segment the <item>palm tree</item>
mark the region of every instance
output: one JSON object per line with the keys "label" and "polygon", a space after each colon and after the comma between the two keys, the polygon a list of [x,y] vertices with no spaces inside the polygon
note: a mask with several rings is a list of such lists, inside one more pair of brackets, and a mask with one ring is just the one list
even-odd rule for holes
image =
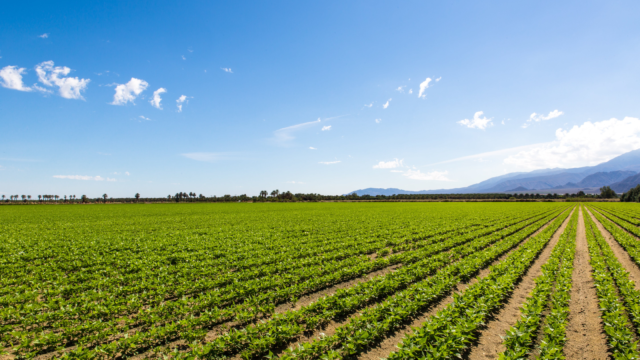
{"label": "palm tree", "polygon": [[106,200],[108,196],[105,192],[105,194],[103,194],[104,203],[106,203]]}
{"label": "palm tree", "polygon": [[277,189],[271,192],[271,194],[272,196],[277,197],[279,194],[279,190]]}
{"label": "palm tree", "polygon": [[139,201],[140,195],[141,194],[137,193],[135,194],[136,202],[138,202]]}
{"label": "palm tree", "polygon": [[260,197],[266,197],[268,196],[268,192],[266,190],[262,190],[260,193]]}
{"label": "palm tree", "polygon": [[31,195],[27,195],[28,200],[30,201],[31,199]]}
{"label": "palm tree", "polygon": [[2,195],[2,200],[4,201],[6,196],[4,195]]}
{"label": "palm tree", "polygon": [[38,195],[39,201],[43,200],[42,199],[42,195]]}

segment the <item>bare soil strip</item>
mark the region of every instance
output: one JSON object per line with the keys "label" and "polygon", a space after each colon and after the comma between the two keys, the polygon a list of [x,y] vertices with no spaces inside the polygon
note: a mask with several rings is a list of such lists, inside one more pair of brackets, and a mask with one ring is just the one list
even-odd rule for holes
{"label": "bare soil strip", "polygon": [[629,277],[635,284],[635,289],[640,291],[640,269],[629,255],[595,217],[588,209],[588,212],[594,222],[617,258],[623,266],[625,270],[629,273]]}
{"label": "bare soil strip", "polygon": [[567,341],[563,350],[567,360],[578,359],[582,360],[605,359],[609,358],[608,350],[596,293],[592,276],[592,269],[589,262],[590,258],[586,239],[584,219],[582,213],[578,221],[576,252],[572,284],[571,298],[569,306],[570,313],[566,330]]}
{"label": "bare soil strip", "polygon": [[[395,332],[388,337],[376,347],[371,349],[367,352],[360,355],[357,360],[380,360],[388,357],[391,352],[395,351],[404,337],[412,333],[414,328],[419,328],[430,317],[434,315],[448,305],[453,302],[453,296],[448,296],[441,301],[433,306],[430,310],[419,317],[414,319],[411,323]],[[547,260],[553,248],[557,243],[560,236],[568,224],[571,215],[569,215],[547,245],[539,257],[534,263],[534,267],[541,267]],[[486,266],[477,276],[467,283],[459,283],[457,289],[458,293],[463,292],[470,285],[489,274],[491,266]],[[474,351],[482,357],[475,357],[478,359],[497,358],[498,351],[490,351],[490,357],[483,357],[483,350],[477,350],[480,345],[471,350],[473,354]],[[494,265],[502,261],[520,246],[517,246],[490,264]],[[520,244],[522,244],[545,229],[553,220],[552,220]],[[486,331],[481,332],[481,337],[491,338]],[[503,341],[498,335],[500,345]],[[513,323],[517,322],[518,313]],[[507,326],[501,334],[506,333]],[[517,304],[519,305],[524,301],[521,301]]]}
{"label": "bare soil strip", "polygon": [[569,222],[571,214],[555,234],[540,255],[526,273],[503,308],[496,314],[493,320],[488,323],[485,329],[480,332],[478,344],[471,348],[468,359],[472,360],[489,359],[497,359],[499,354],[505,350],[502,337],[510,327],[514,325],[521,316],[521,307],[535,286],[535,278],[541,275],[542,266],[547,262],[553,249],[556,245]]}

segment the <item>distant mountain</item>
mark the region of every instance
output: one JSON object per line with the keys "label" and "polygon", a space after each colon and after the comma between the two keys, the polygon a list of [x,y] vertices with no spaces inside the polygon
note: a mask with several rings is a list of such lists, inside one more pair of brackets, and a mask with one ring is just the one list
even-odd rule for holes
{"label": "distant mountain", "polygon": [[498,176],[467,187],[449,189],[410,191],[393,188],[386,189],[376,188],[370,188],[354,191],[360,195],[374,195],[413,194],[493,193],[510,192],[520,187],[530,190],[534,190],[578,188],[596,188],[626,181],[627,177],[635,175],[640,169],[640,149],[628,152],[606,162],[594,166],[566,169],[558,168],[537,170],[529,172],[519,172]]}
{"label": "distant mountain", "polygon": [[631,176],[621,181],[608,185],[617,193],[622,193],[626,192],[640,184],[640,174],[636,174],[636,175]]}
{"label": "distant mountain", "polygon": [[517,192],[530,190],[524,187],[520,186],[519,187],[506,191],[509,192]]}
{"label": "distant mountain", "polygon": [[636,171],[621,171],[602,172],[598,172],[590,175],[586,177],[577,184],[577,187],[600,187],[610,185],[614,183],[619,182],[636,174]]}

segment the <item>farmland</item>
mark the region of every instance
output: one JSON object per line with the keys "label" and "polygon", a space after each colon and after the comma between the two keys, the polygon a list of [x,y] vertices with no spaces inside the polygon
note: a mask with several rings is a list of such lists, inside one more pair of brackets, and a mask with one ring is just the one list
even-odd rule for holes
{"label": "farmland", "polygon": [[118,358],[281,359],[451,359],[512,359],[541,358],[639,359],[640,319],[640,209],[635,204],[542,202],[536,203],[342,203],[244,204],[181,204],[18,206],[0,206],[0,358],[61,358],[106,359]]}

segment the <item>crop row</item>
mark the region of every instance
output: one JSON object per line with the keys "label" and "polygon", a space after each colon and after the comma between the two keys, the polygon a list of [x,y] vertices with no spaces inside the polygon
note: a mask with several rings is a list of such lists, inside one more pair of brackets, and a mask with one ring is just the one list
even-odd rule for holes
{"label": "crop row", "polygon": [[[388,359],[392,360],[421,358],[422,359],[435,359],[459,357],[466,351],[471,343],[476,339],[478,328],[485,323],[488,317],[501,306],[504,300],[513,290],[516,284],[550,240],[561,223],[556,223],[523,245],[505,259],[493,267],[488,275],[469,287],[460,295],[454,296],[454,302],[430,318],[412,334],[405,337],[397,352],[391,353]],[[570,222],[575,224],[578,212],[574,212]]]}
{"label": "crop row", "polygon": [[[634,333],[630,328],[627,312],[632,313],[635,320],[639,309],[637,302],[640,297],[640,293],[634,289],[634,284],[629,278],[627,273],[622,266],[589,215],[585,214],[586,234],[590,257],[590,263],[593,269],[593,276],[604,325],[604,330],[607,335],[607,342],[614,359],[639,359],[640,357],[634,337]],[[619,298],[619,294],[630,307],[626,310]]]}

